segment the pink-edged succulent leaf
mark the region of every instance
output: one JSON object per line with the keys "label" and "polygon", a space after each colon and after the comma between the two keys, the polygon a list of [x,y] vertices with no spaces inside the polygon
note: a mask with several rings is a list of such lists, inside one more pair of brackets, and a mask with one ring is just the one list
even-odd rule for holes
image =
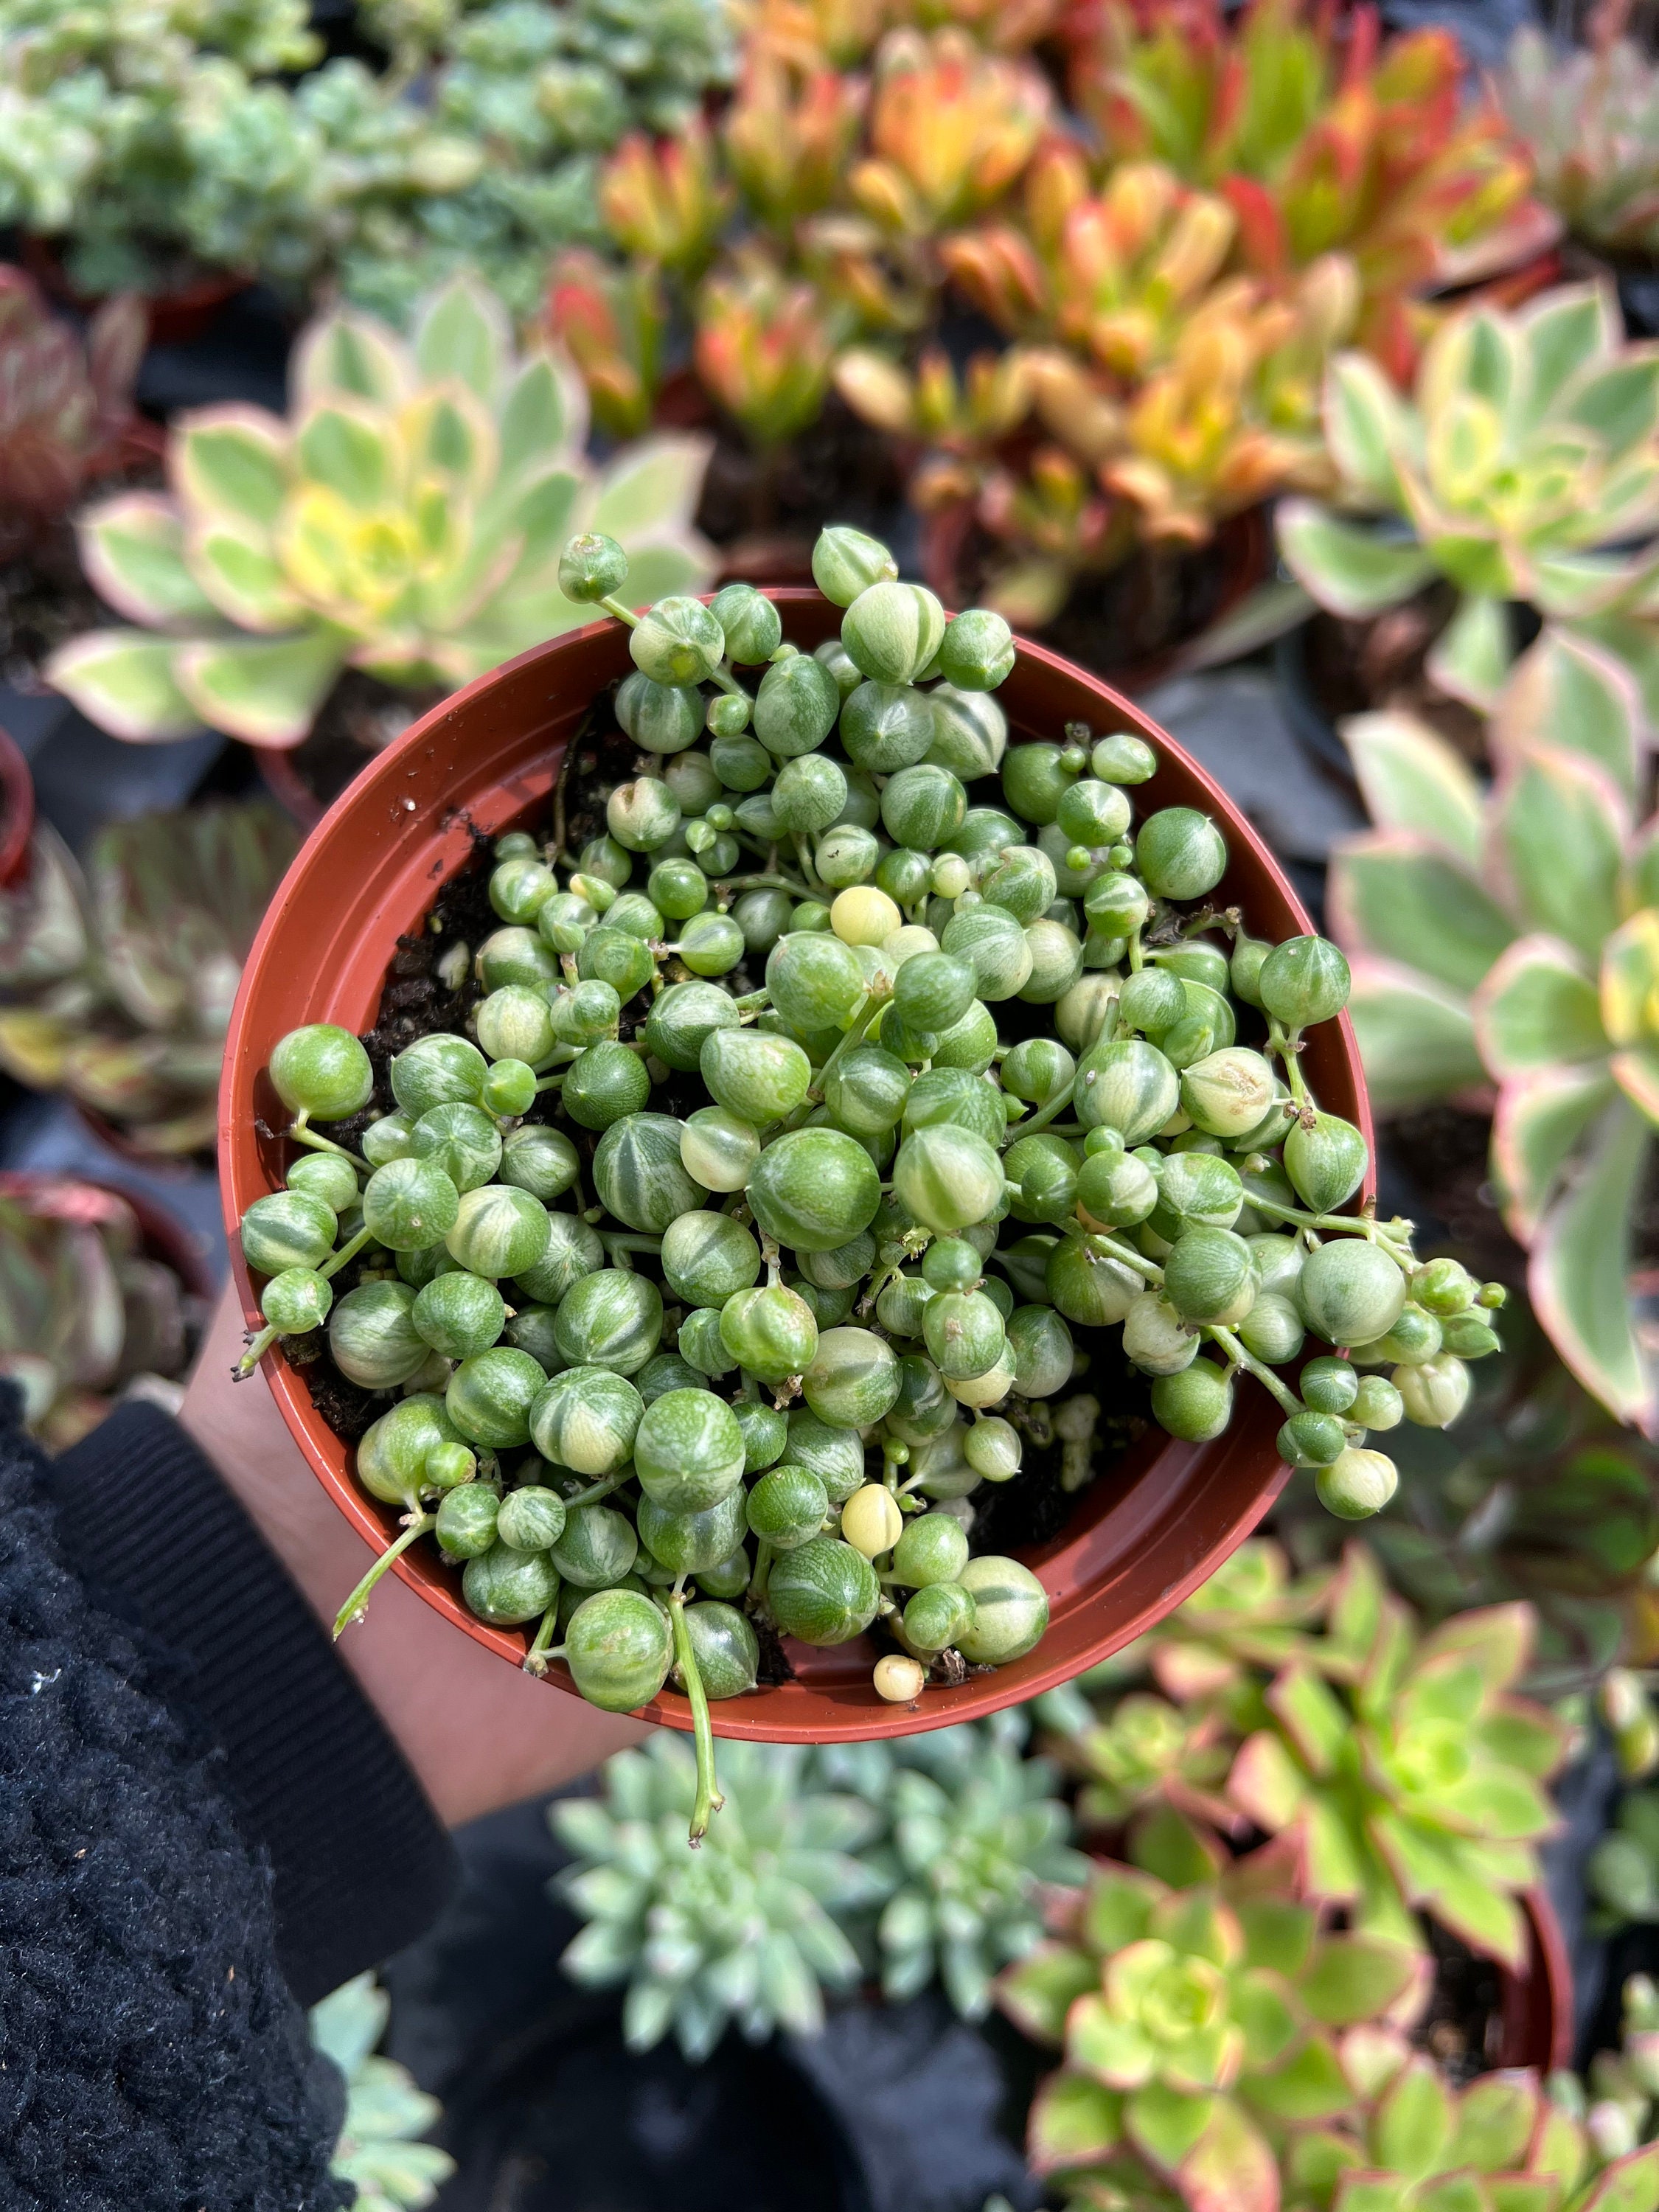
{"label": "pink-edged succulent leaf", "polygon": [[1529,751],[1501,769],[1491,804],[1487,888],[1528,927],[1562,939],[1594,961],[1619,921],[1617,888],[1631,826],[1627,802],[1607,773],[1581,755],[1551,749]]}
{"label": "pink-edged succulent leaf", "polygon": [[1528,1942],[1525,1918],[1513,1899],[1481,1872],[1474,1871],[1453,1838],[1434,1836],[1424,1828],[1388,1812],[1373,1813],[1369,1824],[1371,1837],[1406,1899],[1424,1907],[1475,1950],[1520,1972],[1526,1960]]}
{"label": "pink-edged succulent leaf", "polygon": [[1164,1884],[1132,1868],[1109,1862],[1099,1869],[1084,1896],[1079,1916],[1079,1933],[1091,1948],[1104,1957],[1145,1936],[1155,1907],[1168,1893]]}
{"label": "pink-edged succulent leaf", "polygon": [[1317,1911],[1290,1893],[1289,1887],[1235,1897],[1232,1883],[1228,1890],[1244,1940],[1244,1957],[1249,1969],[1267,1969],[1281,1977],[1300,1978],[1314,1952],[1318,1923]]}
{"label": "pink-edged succulent leaf", "polygon": [[[1430,652],[1425,663],[1426,672],[1440,690],[1482,714],[1492,712],[1510,673],[1514,650],[1513,633],[1505,599],[1498,590],[1468,592]],[[1437,562],[1449,567],[1443,542],[1435,549]],[[1495,575],[1491,581],[1500,587],[1500,580]]]}
{"label": "pink-edged succulent leaf", "polygon": [[1366,2127],[1366,2148],[1377,2166],[1417,2182],[1440,2170],[1453,2137],[1456,2117],[1455,2100],[1430,2060],[1418,2057],[1407,2065],[1379,2100]]}
{"label": "pink-edged succulent leaf", "polygon": [[1615,1053],[1608,1063],[1612,1075],[1625,1097],[1651,1126],[1659,1127],[1659,1053],[1648,1048]]}
{"label": "pink-edged succulent leaf", "polygon": [[1479,870],[1483,801],[1480,787],[1466,761],[1425,723],[1402,710],[1383,710],[1352,717],[1339,725],[1370,817],[1378,830],[1406,833],[1440,849],[1472,875]]}
{"label": "pink-edged succulent leaf", "polygon": [[1262,1729],[1244,1741],[1236,1758],[1227,1783],[1228,1796],[1239,1809],[1267,1833],[1275,1835],[1296,1819],[1308,1798],[1308,1782],[1276,1733]]}
{"label": "pink-edged succulent leaf", "polygon": [[1279,2124],[1302,2125],[1337,2118],[1351,2108],[1353,2097],[1331,2041],[1317,2033],[1304,2036],[1288,2058],[1276,2069],[1249,2074],[1241,2086],[1240,2095],[1253,2111]]}
{"label": "pink-edged succulent leaf", "polygon": [[1277,2066],[1292,2047],[1298,2033],[1298,2015],[1283,1978],[1265,1970],[1249,1970],[1233,1978],[1231,2003],[1233,2017],[1243,2035],[1243,2068],[1250,2072]]}
{"label": "pink-edged succulent leaf", "polygon": [[133,629],[88,632],[55,652],[43,671],[49,684],[72,701],[88,719],[117,737],[137,742],[163,741],[190,734],[202,726],[202,717],[178,683],[175,665],[180,641]]}
{"label": "pink-edged succulent leaf", "polygon": [[[1326,1620],[1326,1647],[1322,1652],[1322,1665],[1339,1679],[1352,1680],[1374,1647],[1383,1621],[1386,1587],[1375,1554],[1364,1544],[1352,1542],[1344,1547],[1340,1565],[1330,1585]],[[1335,1664],[1328,1649],[1334,1646]]]}
{"label": "pink-edged succulent leaf", "polygon": [[93,507],[81,519],[77,533],[82,566],[95,591],[115,611],[148,628],[179,633],[219,620],[218,613],[191,570],[186,559],[185,521],[175,503],[160,494],[137,492],[119,495]]}
{"label": "pink-edged succulent leaf", "polygon": [[997,1978],[994,1992],[998,2007],[1030,2039],[1057,2047],[1063,2044],[1067,2012],[1076,1998],[1098,1987],[1098,1969],[1095,1960],[1080,1949],[1059,1942],[1043,1942],[1006,1970]]}
{"label": "pink-edged succulent leaf", "polygon": [[357,397],[381,406],[396,407],[416,389],[416,376],[410,349],[393,331],[371,316],[351,311],[339,311],[313,319],[300,333],[289,361],[290,403],[296,412],[317,399],[337,394]]}
{"label": "pink-edged succulent leaf", "polygon": [[1587,1136],[1615,1094],[1610,1062],[1541,1068],[1525,1077],[1502,1085],[1492,1124],[1491,1160],[1507,1228],[1522,1246],[1530,1246],[1548,1204]]}
{"label": "pink-edged succulent leaf", "polygon": [[1473,2167],[1484,2173],[1501,2173],[1522,2167],[1537,2125],[1542,2098],[1534,2075],[1510,2073],[1486,2076],[1471,2084],[1460,2097],[1449,2164]]}
{"label": "pink-edged succulent leaf", "polygon": [[1402,497],[1395,456],[1411,452],[1417,434],[1412,411],[1376,362],[1364,353],[1343,352],[1332,360],[1327,370],[1323,397],[1323,419],[1328,445],[1347,491],[1362,495],[1365,504],[1383,511],[1397,508]]}
{"label": "pink-edged succulent leaf", "polygon": [[[1119,2017],[1104,1996],[1091,1991],[1074,2000],[1066,2021],[1066,2048],[1068,2065],[1114,2090],[1125,2091],[1141,2087],[1154,2078],[1159,2056],[1150,2038],[1133,2019]],[[1115,1967],[1127,1961],[1120,1978],[1133,1975],[1139,1963],[1136,1955],[1145,1947],[1131,1946],[1109,1963]]]}
{"label": "pink-edged succulent leaf", "polygon": [[1126,2099],[1123,2113],[1124,2130],[1131,2143],[1156,2169],[1173,2173],[1195,2148],[1212,2120],[1218,2100],[1215,2093],[1178,2090],[1154,2082]]}
{"label": "pink-edged succulent leaf", "polygon": [[433,384],[453,379],[465,386],[484,404],[493,405],[514,352],[511,321],[498,297],[476,276],[465,272],[456,275],[422,302],[410,337],[416,362],[423,380]]}
{"label": "pink-edged succulent leaf", "polygon": [[1278,2165],[1267,2143],[1235,2100],[1225,2097],[1215,2100],[1207,2127],[1173,2174],[1190,2212],[1279,2212],[1281,2198]]}
{"label": "pink-edged succulent leaf", "polygon": [[266,535],[275,532],[291,481],[288,425],[272,413],[252,405],[231,404],[185,412],[175,424],[168,451],[169,477],[178,499],[194,522],[216,520]]}
{"label": "pink-edged succulent leaf", "polygon": [[1659,2212],[1659,2145],[1647,2145],[1619,2160],[1603,2172],[1583,2195],[1574,2199],[1571,2212]]}
{"label": "pink-edged succulent leaf", "polygon": [[1431,1673],[1449,1659],[1473,1663],[1483,1688],[1491,1693],[1506,1690],[1524,1674],[1531,1656],[1536,1633],[1535,1616],[1528,1605],[1517,1601],[1461,1612],[1430,1632],[1419,1643],[1411,1672],[1414,1680]]}
{"label": "pink-edged succulent leaf", "polygon": [[133,391],[150,331],[149,304],[139,295],[124,292],[106,301],[92,317],[87,331],[87,365],[105,440],[118,435],[131,419]]}
{"label": "pink-edged succulent leaf", "polygon": [[1351,618],[1367,619],[1409,598],[1433,576],[1433,563],[1420,546],[1382,536],[1376,529],[1345,519],[1316,501],[1291,497],[1280,501],[1275,517],[1279,552],[1295,579],[1328,611]]}
{"label": "pink-edged succulent leaf", "polygon": [[1631,1219],[1649,1164],[1651,1132],[1646,1119],[1622,1098],[1607,1109],[1587,1137],[1579,1162],[1540,1222],[1534,1241],[1528,1285],[1534,1312],[1564,1362],[1583,1386],[1620,1419],[1652,1435],[1659,1423],[1651,1363],[1638,1337],[1630,1304]]}
{"label": "pink-edged succulent leaf", "polygon": [[1483,1717],[1477,1734],[1482,1750],[1540,1781],[1548,1779],[1556,1772],[1570,1750],[1573,1734],[1568,1724],[1546,1708],[1525,1698],[1505,1697]]}
{"label": "pink-edged succulent leaf", "polygon": [[1500,955],[1474,994],[1472,1004],[1478,1045],[1489,1072],[1499,1082],[1565,1062],[1605,1059],[1608,1045],[1595,977],[1579,952],[1559,939],[1535,933],[1514,942]]}
{"label": "pink-edged succulent leaf", "polygon": [[1584,638],[1548,626],[1516,664],[1492,720],[1490,739],[1495,759],[1510,759],[1519,750],[1553,745],[1583,753],[1601,769],[1628,799],[1635,799],[1646,720],[1639,687],[1628,669],[1614,655]]}
{"label": "pink-edged succulent leaf", "polygon": [[1299,1661],[1285,1668],[1268,1688],[1265,1700],[1288,1736],[1299,1759],[1314,1774],[1322,1776],[1332,1771],[1352,1730],[1352,1723],[1340,1701],[1311,1667]]}
{"label": "pink-edged succulent leaf", "polygon": [[293,630],[307,618],[309,611],[292,588],[267,537],[248,527],[216,519],[191,523],[187,553],[192,572],[221,615],[242,629],[273,635]]}
{"label": "pink-edged succulent leaf", "polygon": [[1333,855],[1328,902],[1334,933],[1351,953],[1362,953],[1390,962],[1457,993],[1473,992],[1516,934],[1507,915],[1465,867],[1419,835],[1402,831],[1375,831],[1346,841]]}
{"label": "pink-edged succulent leaf", "polygon": [[178,683],[204,722],[253,744],[284,748],[301,742],[344,662],[342,641],[335,630],[320,628],[290,638],[203,641],[179,647],[176,662]]}
{"label": "pink-edged succulent leaf", "polygon": [[1349,1006],[1375,1109],[1380,1112],[1400,1111],[1478,1087],[1486,1081],[1466,995],[1394,962],[1355,956],[1351,949],[1352,988]]}
{"label": "pink-edged succulent leaf", "polygon": [[1029,2115],[1026,2141],[1027,2159],[1036,2173],[1044,2175],[1093,2162],[1109,2154],[1122,2138],[1122,2097],[1087,2076],[1066,2068],[1049,2075],[1038,2088]]}
{"label": "pink-edged succulent leaf", "polygon": [[1295,1984],[1299,2000],[1314,2018],[1329,2027],[1345,2028],[1387,2014],[1419,1981],[1421,1954],[1401,1946],[1359,1936],[1331,1936],[1322,1938]]}
{"label": "pink-edged succulent leaf", "polygon": [[1607,1038],[1614,1048],[1627,1048],[1647,1042],[1652,1035],[1652,1009],[1659,994],[1659,910],[1646,905],[1608,936],[1601,948],[1599,971],[1600,1018]]}

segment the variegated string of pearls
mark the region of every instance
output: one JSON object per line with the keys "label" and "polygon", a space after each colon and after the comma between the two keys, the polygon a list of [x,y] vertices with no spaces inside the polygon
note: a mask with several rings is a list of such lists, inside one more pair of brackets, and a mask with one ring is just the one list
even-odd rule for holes
{"label": "variegated string of pearls", "polygon": [[[1447,1260],[1417,1265],[1407,1224],[1344,1212],[1369,1164],[1359,1131],[1316,1106],[1300,1066],[1303,1035],[1346,1000],[1342,954],[1314,935],[1269,946],[1210,902],[1228,865],[1222,834],[1202,812],[1172,805],[1134,819],[1128,793],[1157,771],[1152,748],[1124,732],[1012,746],[995,693],[1016,657],[1006,623],[980,610],[951,618],[869,538],[837,528],[819,538],[813,574],[843,615],[839,637],[807,654],[784,643],[777,607],[748,586],[629,611],[621,549],[592,536],[566,548],[562,587],[629,624],[635,669],[614,695],[617,721],[647,757],[605,799],[607,830],[574,854],[520,830],[498,839],[488,888],[501,925],[481,945],[442,948],[439,975],[483,992],[457,1029],[422,1036],[390,1063],[393,1104],[349,1150],[319,1127],[361,1114],[374,1081],[359,1040],[325,1024],[282,1038],[269,1066],[301,1155],[242,1222],[244,1257],[267,1280],[245,1372],[275,1338],[322,1328],[340,1373],[390,1401],[358,1446],[357,1475],[406,1525],[341,1612],[354,1618],[388,1560],[429,1533],[483,1620],[536,1626],[526,1664],[562,1660],[581,1694],[614,1711],[647,1704],[672,1671],[691,1702],[703,1779],[694,1828],[714,1803],[708,1702],[756,1686],[759,1622],[811,1644],[844,1643],[880,1620],[894,1647],[874,1667],[876,1692],[896,1702],[1030,1651],[1048,1625],[1043,1586],[1019,1561],[974,1551],[975,1491],[1018,1476],[1026,1442],[1060,1440],[1066,1487],[1087,1479],[1097,1401],[1060,1403],[1078,1360],[1072,1329],[1118,1326],[1164,1428],[1194,1442],[1221,1434],[1246,1371],[1284,1408],[1280,1446],[1340,1515],[1377,1510],[1397,1479],[1369,1431],[1455,1418],[1500,1297]],[[1049,1008],[1054,1034],[1000,1038],[995,1005]],[[653,1091],[696,1079],[706,1100],[680,1115],[653,1109]],[[737,994],[724,979],[763,962],[763,985]],[[362,1278],[336,1302],[330,1278],[356,1257]],[[1329,1347],[1284,1379],[1310,1334]],[[1000,773],[993,803],[970,803],[970,786]],[[1240,1011],[1263,1032],[1260,1048],[1237,1043]]]}

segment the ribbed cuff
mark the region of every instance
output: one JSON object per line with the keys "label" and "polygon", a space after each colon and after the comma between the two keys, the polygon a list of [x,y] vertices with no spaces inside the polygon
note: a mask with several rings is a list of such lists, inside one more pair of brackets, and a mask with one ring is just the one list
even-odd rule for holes
{"label": "ribbed cuff", "polygon": [[307,1604],[237,1500],[181,1428],[153,1406],[124,1405],[51,1468],[62,1550],[94,1601],[149,1638],[167,1704],[189,1709],[204,1736],[224,1752],[226,1789],[249,1844],[264,1848],[273,1868],[277,1953],[290,1987],[307,2005],[406,1945],[435,1917],[458,1879],[454,1850],[397,1747],[335,1653]]}

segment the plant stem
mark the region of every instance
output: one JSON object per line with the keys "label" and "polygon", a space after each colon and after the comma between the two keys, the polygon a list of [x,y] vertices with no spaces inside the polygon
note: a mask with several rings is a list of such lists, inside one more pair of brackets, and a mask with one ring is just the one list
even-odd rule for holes
{"label": "plant stem", "polygon": [[544,1613],[522,1664],[524,1671],[538,1680],[544,1676],[554,1636],[556,1632],[557,1605],[556,1601]]}
{"label": "plant stem", "polygon": [[1075,1073],[1073,1078],[1042,1109],[1029,1120],[1023,1120],[1010,1126],[1006,1142],[1011,1144],[1017,1139],[1048,1126],[1072,1103],[1076,1079]]}
{"label": "plant stem", "polygon": [[1252,1356],[1237,1339],[1229,1327],[1206,1324],[1202,1332],[1224,1350],[1231,1366],[1246,1368],[1271,1393],[1288,1415],[1304,1411],[1300,1402],[1271,1369]]}
{"label": "plant stem", "polygon": [[386,1549],[365,1573],[336,1615],[332,1632],[337,1640],[351,1621],[364,1616],[368,1600],[374,1586],[393,1563],[418,1538],[435,1527],[436,1514],[428,1513],[419,1516]]}
{"label": "plant stem", "polygon": [[325,1279],[331,1278],[351,1260],[364,1245],[373,1240],[371,1231],[366,1227],[360,1230],[316,1272]]}
{"label": "plant stem", "polygon": [[823,1064],[807,1096],[812,1103],[822,1103],[827,1078],[843,1054],[862,1040],[884,1001],[872,992],[866,992],[855,1012],[852,1024]]}
{"label": "plant stem", "polygon": [[1246,1186],[1246,1204],[1281,1221],[1291,1223],[1299,1227],[1328,1232],[1360,1235],[1382,1246],[1401,1267],[1411,1265],[1410,1244],[1391,1237],[1370,1216],[1316,1215],[1257,1194]]}
{"label": "plant stem", "polygon": [[714,890],[738,890],[780,889],[803,901],[812,896],[805,884],[781,872],[759,872],[747,875],[722,877],[712,879]]}
{"label": "plant stem", "polygon": [[792,835],[792,841],[801,873],[809,886],[812,887],[809,896],[816,898],[824,888],[819,881],[810,854],[804,833],[795,830]]}
{"label": "plant stem", "polygon": [[297,1118],[285,1133],[291,1139],[323,1152],[331,1152],[343,1158],[365,1174],[372,1172],[366,1161],[343,1146],[309,1129]]}
{"label": "plant stem", "polygon": [[635,612],[611,595],[606,594],[597,604],[630,629],[637,627],[641,618]]}
{"label": "plant stem", "polygon": [[568,1512],[575,1510],[610,1494],[631,1478],[632,1466],[630,1462],[623,1468],[564,1500]]}
{"label": "plant stem", "polygon": [[659,1254],[663,1244],[660,1237],[623,1233],[600,1231],[600,1241],[611,1252]]}
{"label": "plant stem", "polygon": [[715,1777],[714,1738],[708,1699],[684,1618],[685,1598],[683,1588],[678,1583],[669,1598],[675,1656],[692,1716],[696,1761],[696,1790],[689,1832],[689,1843],[697,1848],[707,1831],[713,1814],[725,1802],[718,1789]]}

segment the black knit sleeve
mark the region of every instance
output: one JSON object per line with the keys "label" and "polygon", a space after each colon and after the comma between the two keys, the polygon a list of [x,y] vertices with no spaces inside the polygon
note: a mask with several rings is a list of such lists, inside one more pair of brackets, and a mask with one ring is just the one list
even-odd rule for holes
{"label": "black knit sleeve", "polygon": [[133,1637],[94,1606],[58,1545],[44,1461],[18,1427],[15,1391],[0,1384],[0,2203],[24,2212],[169,2212],[211,2205],[216,2212],[339,2212],[353,2192],[327,2173],[344,2100],[339,2075],[310,2048],[306,2021],[276,1963],[268,1869],[239,1831],[214,1770],[147,1683],[147,1662]]}
{"label": "black knit sleeve", "polygon": [[149,1655],[148,1682],[197,1740],[222,1753],[219,1775],[246,1842],[267,1855],[272,1870],[277,1954],[291,1989],[307,2004],[409,1942],[435,1917],[456,1879],[453,1849],[396,1746],[336,1655],[311,1611],[241,1507],[183,1430],[152,1406],[124,1406],[51,1468],[63,1552],[95,1602],[141,1632]]}

